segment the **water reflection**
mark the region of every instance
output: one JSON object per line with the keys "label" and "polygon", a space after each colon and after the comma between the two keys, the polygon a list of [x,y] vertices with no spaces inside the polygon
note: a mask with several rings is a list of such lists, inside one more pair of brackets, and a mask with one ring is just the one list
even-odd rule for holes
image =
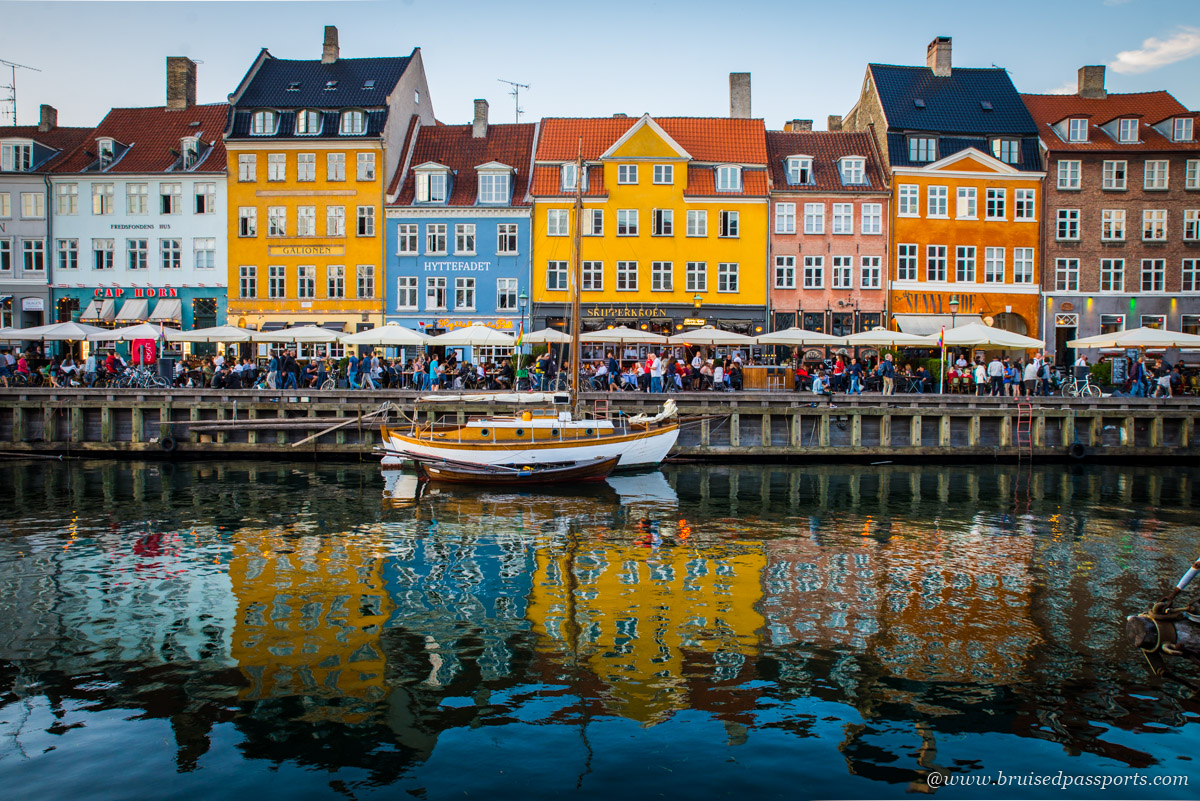
{"label": "water reflection", "polygon": [[[1072,754],[1067,771],[1181,773],[1196,746],[1200,709],[1182,691],[1151,681],[1121,640],[1118,620],[1156,597],[1194,554],[1194,471],[1125,468],[679,467],[544,493],[430,487],[370,466],[99,464],[0,465],[12,499],[0,544],[0,775],[31,789],[85,790],[98,774],[124,766],[144,779],[137,792],[149,799],[187,790],[217,796],[248,792],[362,793],[395,785],[418,793],[470,789],[527,796],[532,765],[544,791],[705,791],[725,780],[765,793],[792,792],[798,780],[812,796],[894,796],[920,789],[926,770],[1019,771]],[[147,755],[148,744],[174,740],[169,764]]]}

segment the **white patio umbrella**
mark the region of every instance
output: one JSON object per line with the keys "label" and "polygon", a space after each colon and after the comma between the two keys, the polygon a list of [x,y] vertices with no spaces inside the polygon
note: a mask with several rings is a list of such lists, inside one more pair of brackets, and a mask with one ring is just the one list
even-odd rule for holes
{"label": "white patio umbrella", "polygon": [[734,332],[708,326],[701,328],[670,335],[669,339],[672,344],[707,345],[739,345],[748,346],[755,343],[755,338]]}
{"label": "white patio umbrella", "polygon": [[[1001,329],[988,326],[981,323],[972,323],[945,331],[945,345],[950,346],[980,346],[1007,349],[1041,349],[1045,344],[1040,340]],[[940,332],[924,338],[928,347],[936,347]]]}
{"label": "white patio umbrella", "polygon": [[181,331],[171,328],[166,329],[166,340],[174,342],[226,343],[249,342],[254,331],[234,326],[224,325],[187,331]]}
{"label": "white patio umbrella", "polygon": [[846,346],[846,338],[807,330],[796,327],[790,328],[761,335],[756,337],[757,342],[762,345],[803,346]]}
{"label": "white patio umbrella", "polygon": [[1147,328],[1139,328],[1124,331],[1087,337],[1068,341],[1067,346],[1071,348],[1149,348],[1153,349],[1164,348],[1200,348],[1200,336],[1170,330]]}
{"label": "white patio umbrella", "polygon": [[110,334],[111,330],[74,322],[61,322],[27,329],[14,329],[11,333],[19,336],[20,339],[51,341],[86,341],[91,334]]}
{"label": "white patio umbrella", "polygon": [[16,341],[22,339],[19,333],[20,329],[14,329],[10,327],[0,328],[0,341]]}
{"label": "white patio umbrella", "polygon": [[289,328],[267,331],[253,332],[251,338],[255,342],[300,343],[330,343],[340,341],[344,335],[340,332],[318,326],[306,325]]}
{"label": "white patio umbrella", "polygon": [[372,329],[342,336],[341,342],[348,345],[371,345],[391,347],[416,346],[423,345],[429,342],[431,338],[418,331],[410,329],[393,322]]}
{"label": "white patio umbrella", "polygon": [[870,330],[847,336],[845,340],[847,346],[870,347],[929,347],[928,337],[896,331],[892,331],[882,327],[876,327]]}
{"label": "white patio umbrella", "polygon": [[99,333],[88,334],[87,340],[92,341],[130,341],[147,339],[156,341],[163,338],[166,330],[176,331],[177,329],[168,329],[160,325],[148,323],[143,323],[136,325],[108,330],[103,330]]}
{"label": "white patio umbrella", "polygon": [[568,343],[572,341],[572,336],[553,328],[545,328],[537,331],[531,332],[523,336],[523,344],[553,344]]}
{"label": "white patio umbrella", "polygon": [[456,329],[429,339],[428,343],[435,346],[442,346],[459,347],[463,346],[500,347],[515,347],[515,339],[509,335],[479,323],[473,323],[472,325]]}
{"label": "white patio umbrella", "polygon": [[580,341],[593,342],[608,342],[621,344],[636,343],[649,343],[666,344],[668,340],[663,336],[647,331],[629,328],[625,326],[618,326],[610,329],[602,329],[581,334]]}

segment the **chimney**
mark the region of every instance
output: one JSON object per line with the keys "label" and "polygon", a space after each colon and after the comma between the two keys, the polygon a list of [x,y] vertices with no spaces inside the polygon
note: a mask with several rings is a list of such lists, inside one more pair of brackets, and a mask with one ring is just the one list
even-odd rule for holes
{"label": "chimney", "polygon": [[945,36],[938,36],[928,45],[927,52],[926,66],[931,69],[935,77],[949,77],[951,73],[951,37]]}
{"label": "chimney", "polygon": [[828,115],[827,124],[827,131],[842,131],[842,115]]}
{"label": "chimney", "polygon": [[746,119],[751,117],[751,73],[730,73],[729,77],[730,91],[730,117]]}
{"label": "chimney", "polygon": [[1105,87],[1105,65],[1100,65],[1082,66],[1078,71],[1078,88],[1077,93],[1080,98],[1091,99],[1104,99],[1108,96]]}
{"label": "chimney", "polygon": [[189,58],[180,56],[167,58],[167,97],[166,108],[172,110],[181,110],[186,109],[196,104],[196,63]]}
{"label": "chimney", "polygon": [[336,26],[329,25],[324,27],[324,36],[323,49],[321,61],[324,65],[336,62],[339,57],[338,31]]}
{"label": "chimney", "polygon": [[472,134],[473,138],[486,138],[488,129],[488,115],[489,105],[487,99],[474,99],[474,116]]}
{"label": "chimney", "polygon": [[40,107],[40,120],[38,126],[39,132],[48,132],[57,128],[57,112],[55,108],[43,103]]}
{"label": "chimney", "polygon": [[784,124],[784,130],[787,132],[808,132],[812,131],[813,120],[794,119]]}

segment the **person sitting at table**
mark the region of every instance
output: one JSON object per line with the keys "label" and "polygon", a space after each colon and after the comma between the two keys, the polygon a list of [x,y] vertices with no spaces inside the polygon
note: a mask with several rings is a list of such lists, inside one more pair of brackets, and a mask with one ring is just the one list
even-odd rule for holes
{"label": "person sitting at table", "polygon": [[596,391],[604,391],[609,386],[607,363],[601,362],[595,366],[595,368],[590,377],[590,381],[592,388]]}
{"label": "person sitting at table", "polygon": [[742,364],[739,359],[734,359],[729,367],[728,380],[731,389],[735,391],[741,391],[743,388],[743,377]]}
{"label": "person sitting at table", "polygon": [[930,373],[924,365],[919,365],[913,374],[912,379],[913,382],[912,387],[915,392],[923,394],[927,391],[927,383],[931,389],[932,384]]}
{"label": "person sitting at table", "polygon": [[794,371],[794,391],[802,391],[811,387],[811,377],[809,373],[802,362],[798,361]]}
{"label": "person sitting at table", "polygon": [[713,367],[712,378],[712,388],[717,391],[723,391],[727,389],[725,378],[725,360],[721,359],[716,361]]}
{"label": "person sitting at table", "polygon": [[831,394],[829,387],[828,380],[824,368],[818,368],[812,380],[812,393],[819,395]]}
{"label": "person sitting at table", "polygon": [[699,385],[692,388],[695,390],[713,389],[713,376],[714,368],[712,359],[708,359],[702,363],[699,372]]}

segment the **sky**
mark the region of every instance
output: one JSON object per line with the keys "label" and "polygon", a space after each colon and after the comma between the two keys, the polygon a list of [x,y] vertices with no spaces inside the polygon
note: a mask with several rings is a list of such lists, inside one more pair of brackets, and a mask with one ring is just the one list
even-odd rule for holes
{"label": "sky", "polygon": [[[1195,0],[924,0],[912,2],[777,0],[606,0],[602,2],[423,0],[355,0],[171,2],[165,0],[0,2],[0,58],[42,70],[16,70],[19,123],[35,123],[40,102],[57,107],[60,125],[97,125],[110,107],[162,105],[165,101],[165,57],[182,54],[198,61],[198,101],[225,102],[262,46],[281,58],[320,58],[324,24],[339,27],[342,57],[405,55],[420,46],[436,115],[445,123],[469,123],[475,97],[489,100],[492,123],[514,121],[514,101],[499,78],[530,85],[520,96],[524,122],[547,116],[671,115],[724,116],[729,113],[728,72],[752,72],[752,114],[774,130],[793,118],[810,119],[822,130],[829,114],[844,115],[856,102],[867,63],[923,64],[927,44],[936,35],[952,36],[954,66],[1004,66],[1020,92],[1074,91],[1077,67],[1087,64],[1108,64],[1107,87],[1112,93],[1167,89],[1190,109],[1200,108],[1200,3]],[[10,84],[13,74],[0,67],[0,84]]]}

